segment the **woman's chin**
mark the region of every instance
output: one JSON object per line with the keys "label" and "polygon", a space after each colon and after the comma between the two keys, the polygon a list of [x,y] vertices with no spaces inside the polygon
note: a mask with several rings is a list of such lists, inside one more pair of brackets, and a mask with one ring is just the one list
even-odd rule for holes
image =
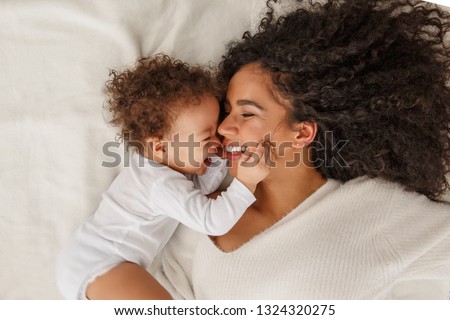
{"label": "woman's chin", "polygon": [[227,165],[228,169],[228,172],[231,176],[236,177],[237,175],[239,163],[237,160],[232,160],[228,159]]}
{"label": "woman's chin", "polygon": [[228,152],[225,153],[226,159],[230,160],[228,161],[231,162],[236,162],[241,158],[242,154],[241,152],[232,153]]}

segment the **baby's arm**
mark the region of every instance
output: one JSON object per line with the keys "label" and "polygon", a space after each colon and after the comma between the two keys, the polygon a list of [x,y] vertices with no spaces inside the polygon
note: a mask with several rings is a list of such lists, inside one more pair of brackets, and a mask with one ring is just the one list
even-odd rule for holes
{"label": "baby's arm", "polygon": [[263,160],[264,148],[260,145],[247,155],[242,157],[237,178],[231,183],[226,192],[222,192],[221,195],[214,199],[206,198],[199,189],[195,188],[194,184],[181,175],[172,175],[169,180],[164,181],[167,187],[163,188],[159,187],[163,182],[155,183],[152,192],[154,199],[158,199],[154,204],[156,213],[168,216],[182,223],[192,229],[210,235],[222,235],[229,231],[247,209],[255,200],[253,193],[257,184],[268,175],[269,169]]}
{"label": "baby's arm", "polygon": [[228,174],[227,161],[218,157],[212,157],[212,162],[210,166],[207,170],[205,174],[201,175],[191,174],[186,175],[188,179],[193,181],[195,187],[201,191],[205,195],[211,194],[211,193],[216,191],[221,185]]}

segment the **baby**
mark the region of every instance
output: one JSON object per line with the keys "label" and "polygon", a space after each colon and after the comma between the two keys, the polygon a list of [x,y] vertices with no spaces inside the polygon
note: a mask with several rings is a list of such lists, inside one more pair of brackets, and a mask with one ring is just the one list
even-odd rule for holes
{"label": "baby", "polygon": [[87,219],[76,231],[59,256],[57,270],[58,285],[64,297],[72,299],[85,299],[87,286],[101,275],[124,262],[131,262],[146,268],[165,245],[180,222],[197,231],[210,235],[222,235],[229,231],[246,210],[255,200],[253,193],[257,184],[267,176],[269,170],[263,159],[264,148],[260,145],[246,151],[236,177],[226,191],[215,199],[210,199],[206,195],[216,191],[227,173],[225,162],[215,155],[221,146],[216,133],[218,122],[220,89],[209,72],[199,67],[193,67],[164,55],[158,55],[153,58],[142,58],[133,69],[122,72],[111,71],[112,78],[106,86],[109,97],[108,105],[113,117],[111,123],[120,127],[122,137],[137,151],[132,157],[129,167],[123,169],[103,195],[102,200],[95,214]]}

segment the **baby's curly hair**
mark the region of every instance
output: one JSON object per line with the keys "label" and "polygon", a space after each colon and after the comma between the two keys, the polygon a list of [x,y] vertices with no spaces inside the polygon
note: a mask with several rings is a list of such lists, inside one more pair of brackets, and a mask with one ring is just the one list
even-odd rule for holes
{"label": "baby's curly hair", "polygon": [[[346,181],[360,176],[379,177],[402,184],[409,190],[421,193],[432,199],[436,199],[448,189],[449,185],[445,177],[450,168],[450,62],[449,37],[450,20],[449,14],[433,4],[411,0],[361,0],[297,1],[294,5],[295,11],[276,19],[276,0],[268,0],[267,4],[268,10],[256,33],[246,32],[241,41],[231,43],[220,65],[221,80],[227,82],[244,65],[255,62],[272,74],[274,87],[281,97],[288,99],[292,105],[288,107],[288,123],[307,121],[317,123],[319,128],[315,141],[324,148],[312,148],[314,160],[342,157],[349,166],[341,166],[337,161],[316,168],[325,177]],[[326,138],[326,131],[333,133],[334,141],[349,141],[341,150],[333,149],[332,142]]]}
{"label": "baby's curly hair", "polygon": [[213,72],[199,66],[192,66],[179,60],[175,60],[166,55],[158,54],[153,57],[141,58],[132,69],[127,69],[121,72],[114,70],[110,71],[110,80],[106,82],[105,92],[109,97],[105,106],[112,114],[111,124],[120,128],[120,138],[127,141],[129,145],[137,148],[141,154],[144,150],[144,139],[151,137],[161,138],[170,132],[172,125],[182,110],[192,104],[198,104],[203,96],[210,94],[220,99],[223,94],[223,88],[219,85]]}

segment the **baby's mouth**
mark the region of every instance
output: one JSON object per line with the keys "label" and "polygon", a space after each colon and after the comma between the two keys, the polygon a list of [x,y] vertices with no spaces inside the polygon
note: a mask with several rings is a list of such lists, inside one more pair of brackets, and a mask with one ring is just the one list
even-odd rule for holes
{"label": "baby's mouth", "polygon": [[209,157],[207,158],[203,161],[203,164],[207,167],[209,167],[211,165],[212,161],[213,160]]}

